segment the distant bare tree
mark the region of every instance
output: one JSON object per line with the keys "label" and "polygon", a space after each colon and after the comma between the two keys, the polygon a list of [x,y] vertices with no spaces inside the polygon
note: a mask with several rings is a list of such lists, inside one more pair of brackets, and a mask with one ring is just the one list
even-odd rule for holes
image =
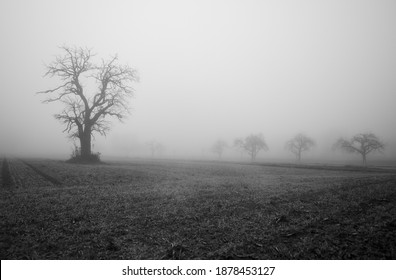
{"label": "distant bare tree", "polygon": [[244,140],[241,138],[236,138],[233,143],[233,147],[240,152],[240,153],[241,159],[244,151]]}
{"label": "distant bare tree", "polygon": [[147,142],[147,144],[150,150],[152,157],[157,156],[163,153],[165,149],[165,147],[164,145],[160,143],[155,140],[150,140],[152,141]]}
{"label": "distant bare tree", "polygon": [[262,134],[255,134],[257,135],[252,134],[243,140],[240,138],[235,139],[234,144],[235,147],[241,148],[250,155],[252,161],[253,161],[257,158],[256,157],[260,150],[264,150],[264,151],[268,150],[268,147],[266,143]]}
{"label": "distant bare tree", "polygon": [[300,133],[290,140],[286,142],[285,148],[295,154],[298,161],[299,162],[301,162],[301,156],[302,152],[310,150],[315,144],[314,140],[308,137],[301,133]]}
{"label": "distant bare tree", "polygon": [[226,142],[223,140],[217,140],[212,147],[212,152],[218,155],[219,158],[221,158],[225,148],[228,146]]}
{"label": "distant bare tree", "polygon": [[367,166],[367,156],[370,152],[375,151],[384,151],[385,146],[374,133],[362,133],[354,136],[349,141],[344,139],[345,138],[340,138],[335,144],[333,148],[337,149],[342,149],[348,152],[355,153],[359,153],[362,157],[363,165]]}
{"label": "distant bare tree", "polygon": [[[107,60],[103,60],[98,64],[92,63],[93,55],[91,50],[82,48],[64,46],[60,48],[64,54],[56,57],[54,61],[46,67],[47,69],[45,76],[61,78],[60,85],[52,89],[40,92],[49,95],[44,101],[46,103],[58,101],[63,103],[65,107],[61,114],[55,114],[55,118],[62,122],[66,127],[64,131],[68,133],[71,138],[78,138],[80,142],[81,158],[84,161],[90,161],[91,157],[91,138],[94,132],[104,136],[111,126],[106,117],[114,117],[121,121],[124,119],[129,112],[128,103],[128,98],[132,96],[133,90],[131,83],[137,81],[137,74],[135,70],[126,65],[119,65],[117,55]],[[88,82],[97,88],[88,94]]]}

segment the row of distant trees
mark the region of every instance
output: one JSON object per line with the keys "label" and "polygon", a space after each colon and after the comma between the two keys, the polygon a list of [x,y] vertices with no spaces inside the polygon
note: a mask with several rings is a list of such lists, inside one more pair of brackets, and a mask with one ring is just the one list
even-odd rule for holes
{"label": "row of distant trees", "polygon": [[[46,66],[45,76],[58,78],[58,86],[39,92],[46,96],[43,103],[60,102],[65,106],[61,113],[55,115],[55,118],[65,125],[64,132],[68,132],[70,139],[79,140],[80,146],[75,148],[72,158],[82,162],[92,162],[100,160],[99,155],[92,154],[92,137],[95,132],[105,136],[110,129],[108,118],[112,117],[122,121],[129,113],[128,99],[133,95],[132,83],[138,81],[137,72],[129,66],[120,64],[116,55],[106,60],[103,59],[99,62],[93,61],[94,53],[89,49],[61,46],[62,55],[56,56],[53,62]],[[384,145],[373,133],[362,133],[356,135],[349,140],[342,138],[335,143],[334,148],[342,149],[348,152],[357,153],[362,156],[363,164],[367,164],[367,155],[374,151],[383,151]],[[242,138],[235,139],[233,146],[242,152],[247,152],[254,162],[260,151],[269,149],[262,134],[252,135]],[[285,147],[297,156],[297,160],[301,160],[302,153],[310,150],[316,144],[312,139],[302,134],[298,134],[286,143]],[[148,143],[152,155],[162,153],[165,147],[158,142],[152,141]],[[214,145],[212,150],[221,157],[227,144],[225,141],[219,140]],[[88,79],[97,87],[88,94],[86,86]]]}
{"label": "row of distant trees", "polygon": [[[347,152],[360,154],[362,157],[363,166],[367,164],[367,155],[372,152],[377,151],[383,151],[385,147],[384,143],[373,133],[361,133],[354,136],[350,139],[341,138],[337,140],[333,146],[333,150],[339,149]],[[250,157],[253,162],[260,151],[267,151],[269,148],[262,134],[252,134],[244,138],[236,138],[233,143],[233,147],[240,151],[241,153],[246,152]],[[300,133],[285,143],[285,149],[289,151],[295,155],[298,162],[301,162],[302,154],[308,151],[317,144],[315,142],[312,138]],[[220,159],[228,145],[224,140],[217,140],[212,147],[212,152],[217,154]]]}

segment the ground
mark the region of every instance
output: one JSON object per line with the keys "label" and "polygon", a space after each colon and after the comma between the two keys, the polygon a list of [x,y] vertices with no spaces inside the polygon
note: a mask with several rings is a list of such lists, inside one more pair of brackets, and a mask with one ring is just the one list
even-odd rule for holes
{"label": "ground", "polygon": [[1,161],[0,210],[0,259],[254,259],[396,259],[396,173],[391,170],[368,168],[279,165],[220,162],[148,160],[134,160],[122,162],[108,162],[100,165],[72,164],[60,161],[36,159],[9,159]]}

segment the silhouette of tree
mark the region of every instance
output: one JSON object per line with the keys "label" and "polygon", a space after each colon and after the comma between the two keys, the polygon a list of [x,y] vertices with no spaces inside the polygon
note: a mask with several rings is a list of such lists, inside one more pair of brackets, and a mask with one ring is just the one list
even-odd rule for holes
{"label": "silhouette of tree", "polygon": [[235,147],[241,148],[250,155],[252,161],[255,161],[256,157],[260,150],[264,150],[264,151],[268,150],[268,147],[266,143],[262,134],[252,134],[243,140],[240,138],[235,139],[234,144]]}
{"label": "silhouette of tree", "polygon": [[285,148],[295,154],[298,161],[299,162],[301,162],[301,156],[302,152],[310,150],[315,144],[314,140],[308,137],[301,133],[300,133],[290,140],[286,142]]}
{"label": "silhouette of tree", "polygon": [[106,135],[110,128],[108,117],[114,117],[121,121],[129,114],[128,99],[133,93],[133,89],[130,84],[138,80],[136,71],[127,65],[119,65],[117,54],[108,60],[101,60],[101,63],[96,64],[92,61],[94,56],[90,49],[63,46],[61,49],[63,54],[56,57],[52,63],[46,66],[47,70],[45,76],[60,78],[61,84],[54,88],[39,92],[49,95],[43,102],[48,103],[58,101],[64,104],[65,107],[61,113],[55,115],[56,119],[63,123],[66,127],[63,131],[68,133],[71,138],[78,138],[80,142],[81,161],[88,161],[92,160],[91,145],[92,134],[96,132],[102,135]]}
{"label": "silhouette of tree", "polygon": [[239,151],[241,156],[242,159],[242,155],[244,151],[244,140],[241,138],[236,138],[233,143],[233,147]]}
{"label": "silhouette of tree", "polygon": [[349,141],[343,138],[341,138],[335,143],[334,148],[337,149],[341,149],[351,153],[359,153],[362,157],[363,165],[367,166],[367,155],[374,151],[384,151],[385,146],[374,133],[362,133],[354,136]]}
{"label": "silhouette of tree", "polygon": [[154,140],[150,140],[152,141],[147,142],[147,144],[150,150],[152,157],[157,156],[161,154],[165,151],[165,146],[162,144]]}
{"label": "silhouette of tree", "polygon": [[212,147],[212,152],[218,155],[219,159],[221,158],[225,148],[228,146],[226,142],[223,140],[217,140]]}

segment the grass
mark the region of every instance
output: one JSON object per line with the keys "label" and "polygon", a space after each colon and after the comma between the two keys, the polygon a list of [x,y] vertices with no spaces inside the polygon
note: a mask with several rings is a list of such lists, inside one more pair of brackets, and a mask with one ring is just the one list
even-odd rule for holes
{"label": "grass", "polygon": [[[58,161],[28,160],[34,174],[29,174],[29,180],[24,180],[24,174],[30,173],[16,162],[10,161],[10,176],[20,176],[19,181],[24,181],[23,186],[2,186],[0,196],[0,245],[1,259],[396,259],[396,177],[394,173],[302,168],[295,168],[291,166],[265,166],[228,163],[160,161],[139,161],[98,165],[73,165]],[[43,177],[42,173],[62,184],[38,183]]]}

